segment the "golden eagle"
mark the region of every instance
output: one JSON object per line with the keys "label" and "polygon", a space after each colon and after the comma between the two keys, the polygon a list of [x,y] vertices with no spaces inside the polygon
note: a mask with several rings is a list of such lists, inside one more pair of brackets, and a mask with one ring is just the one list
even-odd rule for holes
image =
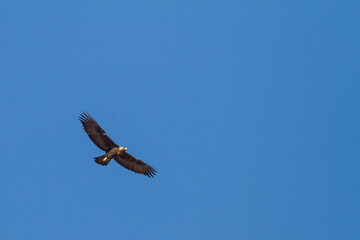
{"label": "golden eagle", "polygon": [[87,113],[84,112],[80,115],[79,119],[81,122],[85,131],[94,144],[102,150],[106,152],[104,155],[94,158],[96,163],[105,166],[109,163],[111,159],[115,159],[115,161],[124,167],[136,173],[143,174],[149,177],[152,177],[156,175],[156,170],[139,159],[136,158],[126,152],[127,148],[125,147],[120,147],[112,141],[106,133],[92,117]]}

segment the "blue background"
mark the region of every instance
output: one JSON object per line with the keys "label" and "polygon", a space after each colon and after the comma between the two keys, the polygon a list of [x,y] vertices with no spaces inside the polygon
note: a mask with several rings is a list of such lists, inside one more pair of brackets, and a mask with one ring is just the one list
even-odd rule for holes
{"label": "blue background", "polygon": [[[360,6],[359,1],[314,1],[310,3],[274,1],[68,1],[48,2],[0,1],[0,121],[1,125],[0,216],[0,239],[328,239],[360,239],[360,183],[359,179],[360,141]],[[82,111],[88,111],[118,145],[127,147],[129,152],[157,169],[159,174],[153,179],[132,173],[112,161],[106,168],[95,164],[92,158],[104,154],[87,137],[77,118]]]}

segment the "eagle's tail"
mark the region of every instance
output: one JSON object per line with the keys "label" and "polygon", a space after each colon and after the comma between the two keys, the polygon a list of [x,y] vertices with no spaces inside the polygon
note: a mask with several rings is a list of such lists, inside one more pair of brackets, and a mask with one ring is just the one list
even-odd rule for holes
{"label": "eagle's tail", "polygon": [[96,157],[94,158],[96,163],[101,165],[105,166],[110,162],[111,158],[107,157],[106,154],[98,157]]}

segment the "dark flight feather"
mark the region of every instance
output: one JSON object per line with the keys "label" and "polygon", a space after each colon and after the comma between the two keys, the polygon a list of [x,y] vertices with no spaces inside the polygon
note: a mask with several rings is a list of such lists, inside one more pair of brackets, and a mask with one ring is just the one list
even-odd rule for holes
{"label": "dark flight feather", "polygon": [[111,150],[114,147],[118,147],[118,145],[114,143],[111,139],[106,133],[92,117],[87,113],[83,112],[80,116],[79,119],[81,122],[85,131],[94,144],[102,150],[107,152]]}
{"label": "dark flight feather", "polygon": [[151,177],[155,176],[157,172],[156,171],[156,170],[139,159],[136,158],[126,152],[123,152],[123,153],[114,157],[115,161],[127,169],[131,170],[137,173],[147,175],[145,176]]}

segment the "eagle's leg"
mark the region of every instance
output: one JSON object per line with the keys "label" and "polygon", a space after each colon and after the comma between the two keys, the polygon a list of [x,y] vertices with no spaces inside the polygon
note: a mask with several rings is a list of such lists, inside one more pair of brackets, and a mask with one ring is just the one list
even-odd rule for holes
{"label": "eagle's leg", "polygon": [[112,157],[108,156],[108,154],[107,154],[97,157],[94,158],[96,163],[100,164],[101,165],[105,166],[110,162],[111,158]]}

